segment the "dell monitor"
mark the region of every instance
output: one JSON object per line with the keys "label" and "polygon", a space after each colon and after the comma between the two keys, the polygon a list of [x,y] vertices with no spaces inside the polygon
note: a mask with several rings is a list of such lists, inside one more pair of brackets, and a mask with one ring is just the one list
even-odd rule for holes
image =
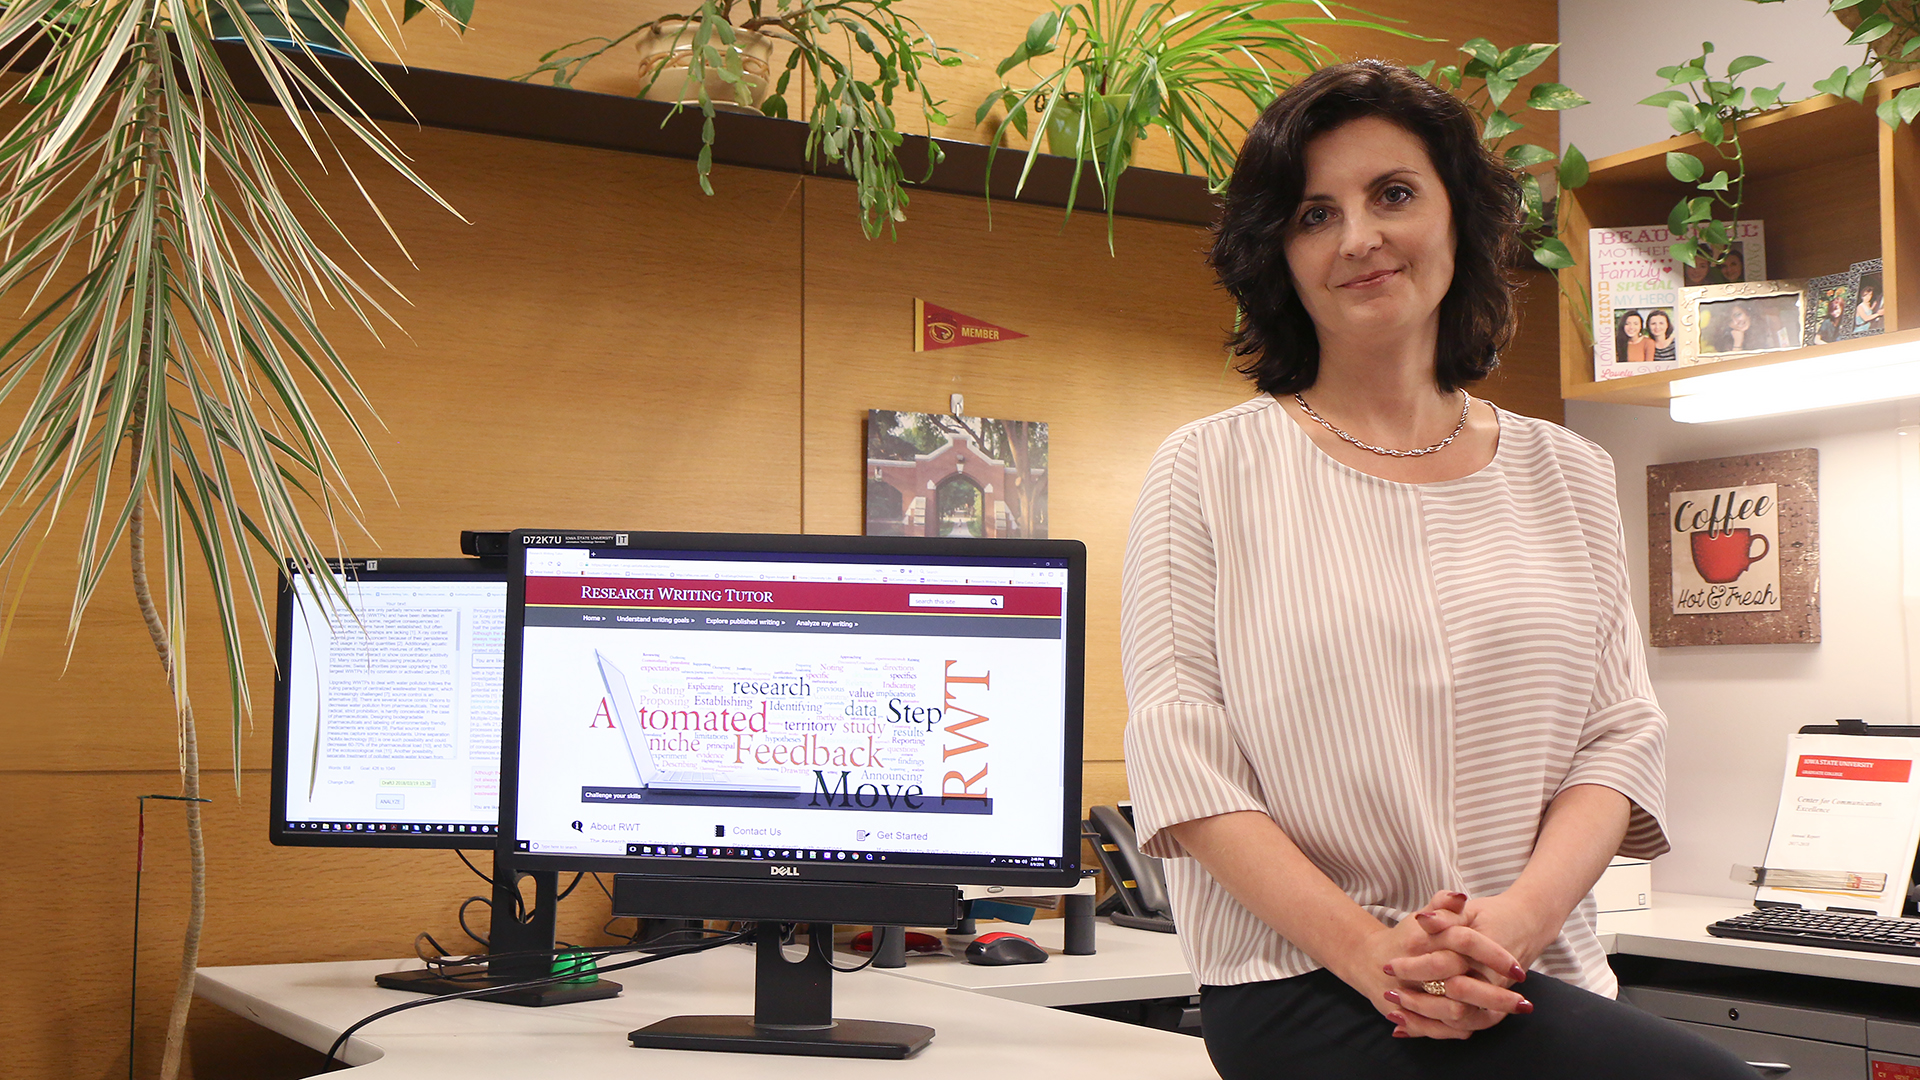
{"label": "dell monitor", "polygon": [[[511,536],[500,848],[516,867],[615,872],[615,914],[761,922],[755,1017],[675,1017],[632,1034],[637,1046],[900,1057],[925,1044],[931,1028],[832,1019],[827,956],[832,924],[951,925],[959,915],[957,883],[1072,887],[1078,882],[1086,550],[1077,541],[526,531]],[[772,926],[789,921],[815,926],[808,961],[785,962]]]}
{"label": "dell monitor", "polygon": [[[329,563],[332,582],[311,580],[293,563],[283,571],[277,600],[270,841],[276,845],[383,848],[496,849],[507,565],[504,559],[341,559]],[[552,949],[554,874],[535,875],[535,904],[523,914],[516,876],[496,871],[489,948],[496,953]],[[382,986],[442,993],[488,986],[486,972],[405,971],[381,976]],[[619,985],[603,982],[546,988],[501,999],[537,1005],[617,993]],[[548,964],[529,961],[495,974],[500,982],[547,973]]]}

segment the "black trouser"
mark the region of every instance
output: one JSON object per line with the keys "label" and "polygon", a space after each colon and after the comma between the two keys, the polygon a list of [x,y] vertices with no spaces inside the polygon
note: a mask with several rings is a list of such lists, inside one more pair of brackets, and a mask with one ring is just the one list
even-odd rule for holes
{"label": "black trouser", "polygon": [[1531,972],[1519,989],[1537,1008],[1529,1015],[1513,1015],[1463,1041],[1392,1037],[1393,1025],[1353,990],[1324,969],[1284,980],[1202,988],[1201,1006],[1205,1040],[1211,1059],[1224,1080],[1272,1080],[1327,1077],[1342,1080],[1439,1080],[1520,1077],[1548,1080],[1667,1080],[1753,1080],[1758,1074],[1730,1053],[1668,1021],[1541,974]]}

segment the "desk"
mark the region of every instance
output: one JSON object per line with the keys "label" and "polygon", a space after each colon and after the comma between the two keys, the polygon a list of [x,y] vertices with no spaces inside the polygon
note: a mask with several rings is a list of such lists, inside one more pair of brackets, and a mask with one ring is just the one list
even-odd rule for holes
{"label": "desk", "polygon": [[[754,952],[748,947],[729,946],[617,973],[626,990],[618,998],[543,1009],[520,1008],[467,1000],[440,1003],[380,1020],[350,1041],[342,1056],[370,1080],[453,1076],[468,1080],[523,1080],[528,1076],[640,1075],[707,1080],[759,1080],[776,1071],[784,1079],[869,1077],[910,1080],[966,1080],[1047,1070],[1060,1075],[1137,1074],[1167,1080],[1216,1080],[1202,1042],[1196,1038],[1036,1006],[1018,998],[1070,992],[1034,989],[1043,981],[1009,968],[972,970],[1007,974],[975,992],[913,968],[834,975],[835,1015],[931,1025],[938,1031],[930,1047],[904,1062],[785,1056],[775,1063],[760,1055],[635,1049],[627,1044],[627,1032],[669,1015],[752,1013]],[[206,968],[199,971],[198,996],[324,1053],[340,1031],[370,1013],[415,997],[373,986],[375,973],[419,966],[410,960]],[[1095,984],[1122,985],[1164,977],[1146,971],[1096,976]],[[1057,958],[1037,967],[1067,972],[1074,962],[1100,967],[1098,956]],[[1166,966],[1147,961],[1153,942],[1130,954],[1146,968]],[[1125,933],[1102,923],[1100,949]],[[1130,933],[1165,939],[1179,956],[1173,936]]]}
{"label": "desk", "polygon": [[[1186,996],[1198,993],[1199,985],[1187,963],[1177,936],[1114,926],[1102,919],[1097,923],[1095,955],[1070,957],[1063,952],[1065,919],[1045,919],[1026,926],[1007,923],[981,923],[981,932],[1011,931],[1031,938],[1051,955],[1045,964],[993,967],[968,964],[957,954],[969,939],[954,939],[951,947],[956,955],[908,955],[905,968],[875,969],[893,977],[1042,1006],[1076,1005]],[[860,960],[861,954],[839,953],[841,965]]]}
{"label": "desk", "polygon": [[1894,986],[1920,987],[1920,958],[1718,938],[1706,934],[1709,923],[1753,909],[1751,904],[1724,898],[1656,892],[1649,910],[1602,914],[1597,927],[1607,953],[1667,959]]}

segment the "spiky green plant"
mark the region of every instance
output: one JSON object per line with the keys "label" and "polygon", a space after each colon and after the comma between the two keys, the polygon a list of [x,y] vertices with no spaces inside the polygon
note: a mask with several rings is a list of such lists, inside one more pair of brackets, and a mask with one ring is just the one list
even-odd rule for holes
{"label": "spiky green plant", "polygon": [[[358,414],[372,411],[315,314],[321,304],[346,310],[369,328],[392,318],[354,273],[388,284],[369,263],[345,267],[308,231],[302,207],[337,248],[355,251],[296,163],[353,169],[339,144],[362,147],[446,207],[310,49],[276,50],[234,6],[248,61],[263,73],[291,135],[284,147],[241,95],[209,36],[210,14],[226,0],[9,0],[0,16],[0,51],[23,76],[0,88],[0,297],[28,310],[19,330],[0,346],[0,406],[18,425],[0,444],[0,581],[8,586],[0,647],[56,525],[78,516],[81,525],[68,627],[70,642],[123,544],[131,555],[134,591],[172,693],[184,797],[200,798],[198,739],[188,677],[188,593],[196,577],[211,586],[233,717],[233,766],[239,787],[241,720],[249,708],[245,674],[245,608],[266,628],[262,563],[290,559],[327,584],[320,541],[357,516],[352,492],[322,416],[342,415],[359,450],[373,457]],[[187,801],[193,895],[161,1075],[177,1071],[204,910],[205,863],[197,801]],[[390,14],[371,0],[353,0],[377,34]],[[373,63],[339,31],[354,62],[390,92]],[[472,6],[456,0],[436,11],[457,22]]]}
{"label": "spiky green plant", "polygon": [[1180,171],[1204,173],[1212,190],[1221,191],[1230,175],[1250,117],[1259,114],[1283,89],[1337,58],[1309,34],[1336,27],[1372,30],[1403,37],[1418,37],[1360,11],[1344,17],[1322,0],[1295,2],[1215,0],[1181,12],[1171,0],[1056,0],[1052,9],[1035,18],[1018,47],[996,66],[1001,78],[1024,65],[1038,77],[1020,88],[1005,84],[989,92],[976,111],[976,123],[985,123],[996,106],[1007,115],[989,151],[996,155],[1008,126],[1031,140],[1015,193],[1023,187],[1047,135],[1051,151],[1076,160],[1065,213],[1071,217],[1084,167],[1091,164],[1108,212],[1110,244],[1115,190],[1131,160],[1134,143],[1158,127],[1171,139]]}

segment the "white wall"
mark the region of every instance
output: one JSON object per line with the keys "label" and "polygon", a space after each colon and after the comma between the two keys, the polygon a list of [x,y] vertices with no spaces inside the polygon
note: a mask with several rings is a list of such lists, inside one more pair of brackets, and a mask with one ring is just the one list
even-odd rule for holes
{"label": "white wall", "polygon": [[1745,897],[1752,894],[1729,880],[1731,865],[1762,863],[1780,786],[1787,735],[1802,725],[1853,716],[1874,723],[1906,723],[1907,691],[1901,596],[1899,406],[1883,405],[1713,425],[1674,424],[1660,408],[1568,402],[1567,425],[1606,447],[1616,461],[1637,608],[1646,627],[1648,591],[1646,467],[1653,464],[1808,447],[1819,450],[1821,643],[1814,645],[1669,647],[1649,649],[1649,670],[1670,722],[1668,781],[1673,851],[1653,866],[1657,890]]}
{"label": "white wall", "polygon": [[[1649,664],[1656,690],[1671,719],[1668,765],[1673,852],[1654,864],[1655,889],[1746,898],[1752,893],[1728,880],[1731,866],[1762,861],[1779,790],[1787,735],[1803,724],[1856,716],[1874,723],[1909,723],[1901,576],[1899,426],[1920,417],[1913,402],[1713,425],[1673,424],[1661,408],[1568,402],[1566,424],[1607,448],[1617,463],[1637,604],[1645,627],[1647,596],[1646,465],[1808,447],[1820,453],[1821,644],[1650,649]],[[1788,97],[1805,96],[1812,80],[1859,59],[1859,50],[1840,46],[1847,34],[1819,0],[1759,5],[1740,0],[1561,0],[1562,78],[1595,103],[1562,115],[1562,136],[1594,158],[1668,137],[1663,113],[1635,102],[1663,87],[1652,68],[1685,59],[1701,40],[1716,41],[1716,56],[1761,55],[1775,62],[1752,73],[1750,83],[1787,82]]]}
{"label": "white wall", "polygon": [[1863,50],[1843,46],[1848,34],[1820,0],[1787,0],[1781,3],[1757,4],[1741,0],[1560,0],[1560,79],[1590,99],[1593,104],[1561,114],[1561,144],[1577,144],[1589,159],[1635,148],[1673,135],[1662,110],[1636,104],[1643,98],[1667,88],[1654,70],[1696,57],[1701,41],[1714,41],[1719,62],[1750,53],[1773,61],[1742,76],[1742,85],[1771,87],[1784,81],[1788,99],[1810,96],[1812,81],[1827,77],[1837,66],[1858,64]]}

